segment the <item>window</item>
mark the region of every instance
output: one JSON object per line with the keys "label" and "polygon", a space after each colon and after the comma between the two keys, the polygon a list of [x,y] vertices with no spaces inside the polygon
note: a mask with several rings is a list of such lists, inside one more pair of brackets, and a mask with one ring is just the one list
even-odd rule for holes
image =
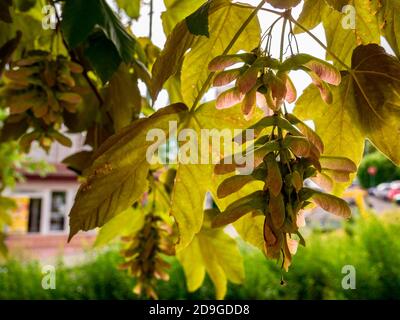
{"label": "window", "polygon": [[[28,228],[28,232],[31,233],[36,233],[40,232],[40,228],[41,214],[42,199],[40,198],[31,198],[29,201],[29,209]],[[25,221],[25,225],[26,227],[26,223]]]}
{"label": "window", "polygon": [[51,192],[51,201],[50,224],[50,231],[63,231],[65,227],[66,204],[66,192],[64,191],[55,191]]}

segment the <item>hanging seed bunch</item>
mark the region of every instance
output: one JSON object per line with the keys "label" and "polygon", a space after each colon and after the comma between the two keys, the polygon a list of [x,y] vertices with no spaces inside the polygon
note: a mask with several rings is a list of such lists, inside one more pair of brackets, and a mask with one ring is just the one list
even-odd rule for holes
{"label": "hanging seed bunch", "polygon": [[143,227],[139,232],[132,236],[123,238],[123,241],[126,242],[126,248],[121,253],[127,261],[120,266],[120,268],[129,270],[130,275],[136,278],[137,282],[133,292],[138,295],[144,295],[153,299],[158,299],[155,289],[157,280],[169,281],[169,275],[166,270],[171,266],[163,259],[162,254],[169,255],[174,255],[174,246],[172,237],[173,231],[170,225],[165,222],[162,218],[151,213],[146,215]]}
{"label": "hanging seed bunch", "polygon": [[63,144],[70,144],[67,139],[58,132],[63,122],[63,112],[75,113],[77,110],[77,106],[82,100],[77,83],[78,76],[84,71],[80,65],[70,61],[65,57],[60,55],[55,58],[48,52],[42,51],[31,51],[24,58],[13,63],[11,69],[4,72],[6,83],[2,93],[10,110],[11,117],[17,118],[23,116],[27,116],[34,131],[24,136],[22,140],[22,145],[29,145],[34,140],[38,140],[43,148],[48,149],[54,139]]}
{"label": "hanging seed bunch", "polygon": [[[333,101],[328,84],[338,85],[340,81],[340,74],[333,66],[311,56],[300,54],[291,57],[282,63],[270,57],[255,52],[216,57],[210,64],[210,69],[218,72],[214,79],[214,85],[225,85],[235,81],[235,86],[221,94],[217,100],[217,108],[227,108],[241,102],[244,116],[250,118],[257,104],[267,106],[274,114],[265,117],[249,128],[254,130],[256,139],[245,151],[247,157],[251,152],[254,157],[254,169],[251,175],[232,175],[241,165],[232,164],[232,158],[222,160],[215,168],[215,173],[221,175],[231,173],[230,177],[224,180],[218,187],[217,196],[223,198],[241,190],[245,185],[253,181],[261,181],[265,184],[263,188],[232,203],[214,219],[213,226],[218,227],[232,223],[246,214],[261,215],[265,216],[263,229],[264,251],[267,257],[282,260],[282,267],[287,271],[299,243],[305,245],[304,240],[298,230],[304,223],[303,210],[313,205],[319,206],[325,210],[347,219],[351,214],[350,209],[345,201],[327,193],[305,187],[305,181],[309,179],[314,180],[327,191],[331,191],[337,182],[348,182],[351,174],[356,171],[356,165],[348,158],[322,156],[324,149],[323,142],[317,134],[303,122],[282,108],[285,102],[294,102],[296,98],[296,90],[288,75],[291,70],[304,70],[310,75],[315,85],[319,88],[322,98],[328,103]],[[243,64],[238,68],[224,70],[240,62]]]}
{"label": "hanging seed bunch", "polygon": [[296,89],[288,73],[293,70],[302,70],[308,73],[314,83],[318,88],[324,101],[328,103],[332,103],[332,94],[328,85],[339,85],[341,80],[340,72],[329,63],[306,54],[300,54],[294,55],[282,63],[275,59],[258,50],[252,51],[254,52],[220,56],[213,59],[209,65],[209,70],[217,73],[213,80],[213,85],[217,87],[229,85],[234,82],[234,86],[220,94],[217,99],[216,106],[219,109],[229,108],[240,103],[244,115],[247,120],[251,118],[257,106],[263,109],[267,108],[275,113],[279,112],[284,102],[293,103],[297,97]]}
{"label": "hanging seed bunch", "polygon": [[[231,223],[248,213],[265,216],[263,233],[265,253],[269,258],[282,258],[283,266],[287,271],[290,265],[292,255],[296,253],[298,241],[293,238],[294,234],[304,246],[304,241],[298,229],[303,225],[303,210],[313,203],[334,214],[348,219],[352,213],[345,201],[332,195],[305,187],[304,181],[311,178],[327,190],[332,189],[335,182],[344,182],[349,181],[351,173],[356,172],[356,165],[350,160],[346,158],[321,156],[323,149],[323,143],[317,134],[301,121],[291,114],[284,116],[276,114],[264,118],[250,128],[255,130],[257,140],[246,151],[247,155],[253,152],[255,169],[251,175],[233,175],[222,182],[218,187],[217,194],[219,198],[224,198],[240,190],[248,183],[255,181],[264,181],[264,188],[234,202],[230,205],[214,219],[213,226],[218,227]],[[224,159],[215,168],[215,173],[220,175],[234,172],[238,166],[230,163]],[[268,133],[262,134],[263,130]]]}

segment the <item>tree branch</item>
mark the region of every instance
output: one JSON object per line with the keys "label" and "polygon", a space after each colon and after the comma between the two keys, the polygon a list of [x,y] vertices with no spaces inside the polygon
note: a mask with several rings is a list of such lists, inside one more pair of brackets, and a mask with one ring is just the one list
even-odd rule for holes
{"label": "tree branch", "polygon": [[[262,7],[265,3],[266,0],[262,0],[257,7],[255,7],[253,11],[239,29],[234,36],[231,41],[221,55],[226,55],[232,48],[244,30]],[[194,110],[208,89],[208,87],[215,73],[216,72],[210,72],[205,82],[201,88],[192,106],[192,110]]]}
{"label": "tree branch", "polygon": [[57,21],[57,30],[59,30],[63,44],[67,50],[72,60],[77,63],[81,65],[84,69],[83,73],[82,73],[86,81],[95,95],[99,102],[100,106],[104,103],[103,99],[100,94],[97,88],[88,75],[88,71],[85,67],[79,60],[76,54],[73,49],[70,48],[65,39],[63,33],[61,29],[59,29],[61,24],[61,20],[56,7],[55,4],[54,0],[49,0],[50,4],[53,6],[55,13]]}
{"label": "tree branch", "polygon": [[332,52],[322,41],[306,28],[304,27],[299,23],[290,15],[289,17],[288,15],[288,19],[296,25],[305,32],[323,48],[324,48],[327,53],[328,53],[347,70],[351,70],[351,67],[350,67]]}

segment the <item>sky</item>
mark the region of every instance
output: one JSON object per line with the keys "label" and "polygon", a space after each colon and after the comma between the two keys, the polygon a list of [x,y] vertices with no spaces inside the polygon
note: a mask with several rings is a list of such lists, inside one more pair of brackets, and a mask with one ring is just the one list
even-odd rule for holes
{"label": "sky", "polygon": [[[153,20],[153,34],[152,41],[161,48],[163,47],[166,39],[163,30],[161,20],[161,13],[165,11],[164,0],[154,0],[153,9],[154,13]],[[299,44],[300,52],[312,54],[313,56],[324,59],[325,55],[324,49],[306,34],[300,34],[296,36]],[[149,6],[143,3],[142,8],[142,14],[139,20],[134,22],[132,26],[133,33],[137,36],[148,36],[149,32]],[[304,89],[311,83],[310,78],[303,72],[297,71],[291,73],[291,77],[297,89],[299,97]],[[262,29],[264,32],[276,18],[275,14],[262,11],[258,15]],[[162,92],[156,102],[154,107],[157,109],[164,106],[168,103],[168,97],[166,92]],[[272,49],[272,53],[275,57],[279,57],[280,36],[273,38]],[[319,26],[312,31],[321,41],[325,43],[325,36],[322,26]],[[249,4],[255,6],[259,4],[259,0],[242,0],[239,2]],[[295,18],[301,13],[302,6],[297,6],[292,13]],[[211,91],[205,98],[209,100],[213,98],[215,94]],[[280,30],[282,26],[282,22],[278,22],[276,25],[275,30]],[[264,7],[274,8],[267,5]]]}

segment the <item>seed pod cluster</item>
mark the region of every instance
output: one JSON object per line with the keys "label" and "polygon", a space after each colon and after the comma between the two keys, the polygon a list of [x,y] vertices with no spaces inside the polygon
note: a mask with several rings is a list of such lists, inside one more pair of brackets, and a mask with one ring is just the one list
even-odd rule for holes
{"label": "seed pod cluster", "polygon": [[[282,258],[282,266],[287,270],[291,263],[292,255],[296,252],[298,243],[305,244],[299,232],[303,210],[313,203],[332,213],[345,218],[350,217],[351,211],[345,201],[332,195],[305,187],[304,181],[308,179],[317,179],[323,176],[334,182],[342,182],[349,179],[350,173],[356,172],[356,166],[351,160],[339,157],[330,157],[322,156],[324,146],[319,136],[310,128],[294,116],[290,114],[276,114],[264,118],[250,128],[254,130],[256,139],[252,145],[246,149],[246,154],[254,153],[254,170],[251,175],[233,175],[223,181],[218,187],[217,194],[219,198],[223,198],[242,189],[248,183],[254,181],[261,181],[265,183],[263,188],[234,202],[230,205],[214,219],[213,226],[219,227],[233,222],[249,213],[265,216],[263,232],[265,255],[270,258]],[[215,168],[215,174],[225,174],[234,172],[238,166],[230,164],[231,160],[224,159]]]}
{"label": "seed pod cluster", "polygon": [[173,233],[171,226],[166,223],[158,216],[150,213],[146,215],[143,227],[139,232],[132,236],[124,237],[123,240],[127,244],[120,254],[126,259],[124,263],[120,265],[120,269],[128,270],[131,275],[136,278],[137,282],[133,292],[138,295],[144,295],[150,298],[154,299],[158,298],[155,290],[157,280],[169,281],[169,275],[166,270],[171,266],[163,259],[162,254],[169,255],[174,255],[174,245],[171,237]]}
{"label": "seed pod cluster", "polygon": [[[293,70],[302,70],[309,74],[314,84],[320,90],[322,98],[328,103],[332,103],[332,95],[328,84],[337,85],[341,82],[341,74],[336,68],[324,61],[306,54],[298,54],[290,57],[282,63],[257,49],[252,52],[219,56],[213,59],[209,65],[209,70],[216,73],[212,84],[217,87],[228,85],[235,81],[235,85],[231,88],[223,92],[218,96],[216,104],[218,109],[229,108],[241,102],[242,111],[246,119],[252,118],[256,105],[265,110],[269,109],[276,113],[280,112],[281,108],[285,101],[292,104],[297,98],[297,94],[296,89],[288,73]],[[233,68],[239,64],[241,66]]]}
{"label": "seed pod cluster", "polygon": [[18,118],[25,117],[34,131],[24,136],[23,145],[29,145],[34,140],[38,140],[46,150],[53,140],[58,140],[60,143],[69,145],[67,138],[56,133],[60,128],[63,122],[63,116],[64,112],[75,113],[77,110],[77,106],[82,100],[81,95],[78,93],[80,88],[77,84],[78,78],[81,74],[83,69],[79,64],[75,63],[60,55],[55,58],[48,52],[42,51],[31,51],[23,58],[13,63],[10,69],[4,72],[6,82],[1,94],[5,99],[6,105],[8,107],[12,118]]}

